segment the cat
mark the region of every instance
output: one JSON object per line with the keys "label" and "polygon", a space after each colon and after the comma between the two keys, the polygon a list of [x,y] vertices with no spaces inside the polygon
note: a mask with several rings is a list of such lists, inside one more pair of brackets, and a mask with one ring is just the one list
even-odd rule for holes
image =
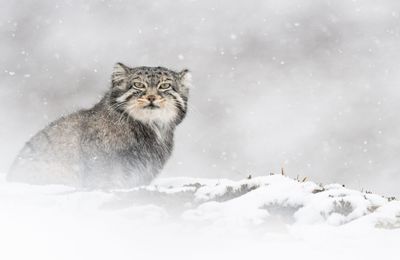
{"label": "cat", "polygon": [[8,181],[23,182],[34,184],[61,184],[80,187],[105,188],[128,188],[136,186],[149,184],[160,172],[171,155],[175,128],[186,116],[190,79],[190,73],[186,69],[178,72],[162,67],[129,67],[121,63],[116,63],[111,78],[111,86],[101,100],[90,109],[82,110],[56,120],[32,137],[25,145],[15,160],[7,176]]}

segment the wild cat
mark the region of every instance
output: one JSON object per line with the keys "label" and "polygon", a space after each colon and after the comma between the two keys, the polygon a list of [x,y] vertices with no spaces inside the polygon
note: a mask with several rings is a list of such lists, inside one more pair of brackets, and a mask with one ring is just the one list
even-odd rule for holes
{"label": "wild cat", "polygon": [[170,156],[173,148],[174,131],[177,125],[181,123],[186,114],[188,98],[190,76],[188,70],[176,72],[163,67],[137,67],[131,68],[121,63],[116,63],[112,75],[111,86],[99,103],[89,110],[82,110],[57,120],[39,132],[28,141],[15,160],[7,177],[9,181],[24,182],[34,184],[62,184],[83,187],[131,187],[150,183],[160,172]]}

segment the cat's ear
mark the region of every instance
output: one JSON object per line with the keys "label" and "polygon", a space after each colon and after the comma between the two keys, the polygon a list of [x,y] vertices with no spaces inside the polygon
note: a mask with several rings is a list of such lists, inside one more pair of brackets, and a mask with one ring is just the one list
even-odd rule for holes
{"label": "cat's ear", "polygon": [[121,63],[116,63],[114,66],[112,76],[112,87],[114,87],[122,85],[126,79],[129,71],[130,71],[130,68],[127,66]]}
{"label": "cat's ear", "polygon": [[190,88],[191,82],[192,77],[190,71],[188,69],[184,69],[178,73],[181,84],[188,88],[189,86]]}

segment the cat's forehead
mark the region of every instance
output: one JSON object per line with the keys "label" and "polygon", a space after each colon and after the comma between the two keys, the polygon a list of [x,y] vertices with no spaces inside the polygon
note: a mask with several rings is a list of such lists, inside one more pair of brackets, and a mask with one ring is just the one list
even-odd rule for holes
{"label": "cat's forehead", "polygon": [[174,79],[174,78],[176,74],[175,72],[163,67],[136,67],[131,69],[131,71],[133,75],[141,78],[151,78],[170,79]]}

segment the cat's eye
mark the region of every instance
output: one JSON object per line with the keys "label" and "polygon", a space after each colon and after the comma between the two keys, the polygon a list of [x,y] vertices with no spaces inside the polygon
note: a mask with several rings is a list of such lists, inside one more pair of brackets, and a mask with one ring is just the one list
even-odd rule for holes
{"label": "cat's eye", "polygon": [[159,85],[159,89],[163,90],[167,90],[167,89],[171,88],[171,84],[169,83],[163,83]]}
{"label": "cat's eye", "polygon": [[135,88],[140,89],[145,89],[146,87],[144,83],[138,82],[134,82],[133,85]]}

